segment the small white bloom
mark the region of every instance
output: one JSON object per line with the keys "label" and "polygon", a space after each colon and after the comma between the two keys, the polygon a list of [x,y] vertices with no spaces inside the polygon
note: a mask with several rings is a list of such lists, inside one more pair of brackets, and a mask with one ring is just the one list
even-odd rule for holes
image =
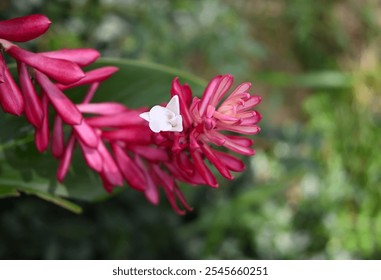
{"label": "small white bloom", "polygon": [[139,116],[149,122],[149,127],[153,132],[158,133],[161,131],[169,131],[180,132],[183,130],[182,121],[182,117],[180,114],[179,97],[176,95],[174,95],[169,102],[166,107],[164,107],[157,105],[152,107],[150,111],[140,114]]}

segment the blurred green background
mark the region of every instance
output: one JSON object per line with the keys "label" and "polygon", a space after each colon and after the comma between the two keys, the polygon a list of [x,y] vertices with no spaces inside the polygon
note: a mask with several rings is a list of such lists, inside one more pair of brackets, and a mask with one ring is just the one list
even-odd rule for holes
{"label": "blurred green background", "polygon": [[252,92],[264,98],[258,110],[263,114],[262,131],[255,139],[256,155],[246,160],[248,170],[229,183],[224,181],[218,190],[185,186],[184,190],[194,211],[184,216],[177,216],[163,198],[159,207],[152,206],[139,194],[128,189],[109,200],[93,204],[78,201],[85,213],[77,215],[31,196],[4,199],[0,201],[0,259],[282,259],[381,259],[381,154],[380,150],[381,96],[381,4],[379,0],[286,0],[155,0],[80,0],[42,1],[2,0],[0,6],[0,18],[5,19],[32,13],[44,13],[54,22],[46,35],[25,45],[35,51],[74,47],[91,47],[100,50],[103,56],[145,60],[167,65],[190,72],[207,80],[219,73],[232,73],[238,82],[251,81],[254,85]]}

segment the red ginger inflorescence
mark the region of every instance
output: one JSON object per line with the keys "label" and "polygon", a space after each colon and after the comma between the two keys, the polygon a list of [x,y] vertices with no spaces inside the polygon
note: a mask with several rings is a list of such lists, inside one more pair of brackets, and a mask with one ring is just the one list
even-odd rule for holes
{"label": "red ginger inflorescence", "polygon": [[97,104],[77,105],[82,112],[97,114],[84,120],[91,127],[97,130],[103,141],[111,147],[113,157],[121,173],[115,172],[107,177],[107,172],[99,172],[103,180],[106,190],[111,191],[114,186],[120,185],[120,174],[129,186],[144,193],[147,199],[154,204],[159,203],[159,189],[162,188],[175,211],[181,215],[186,212],[177,205],[177,199],[187,211],[191,209],[187,203],[178,186],[178,182],[183,182],[193,185],[208,185],[212,187],[218,187],[216,178],[205,162],[207,159],[226,179],[233,179],[231,171],[240,172],[245,169],[244,163],[239,159],[225,152],[216,149],[212,146],[223,146],[237,153],[244,155],[253,155],[254,151],[251,147],[253,143],[251,139],[237,135],[227,134],[223,131],[244,134],[256,134],[260,130],[257,124],[261,118],[260,114],[253,109],[261,100],[259,96],[251,95],[247,92],[251,86],[248,82],[241,84],[230,94],[225,98],[233,82],[232,75],[216,76],[208,85],[201,99],[193,97],[189,86],[180,84],[177,77],[172,83],[171,96],[178,96],[184,129],[180,132],[164,131],[157,133],[150,130],[148,123],[138,116],[147,109],[132,110],[111,104]]}
{"label": "red ginger inflorescence", "polygon": [[[208,185],[212,187],[218,187],[216,177],[205,162],[207,159],[226,179],[233,179],[231,171],[240,172],[245,169],[243,162],[234,156],[214,146],[221,146],[243,155],[253,155],[252,140],[239,134],[256,134],[260,130],[257,124],[262,117],[254,108],[261,100],[259,96],[248,94],[251,83],[243,83],[228,94],[233,82],[232,75],[220,75],[211,80],[200,99],[192,96],[192,91],[188,85],[179,83],[178,78],[174,78],[170,94],[178,104],[178,111],[174,119],[177,123],[173,130],[160,131],[154,121],[143,117],[148,108],[130,109],[123,105],[115,102],[92,103],[91,101],[100,84],[118,70],[116,67],[105,67],[85,72],[81,68],[91,64],[99,57],[99,53],[92,49],[66,49],[35,54],[25,50],[12,43],[28,41],[42,35],[49,28],[50,22],[44,15],[33,15],[0,22],[0,50],[17,60],[18,76],[18,85],[11,75],[0,53],[0,104],[5,112],[19,116],[24,113],[27,120],[35,127],[35,143],[38,150],[43,153],[50,146],[51,154],[59,160],[57,179],[62,182],[69,169],[74,148],[78,143],[88,167],[98,173],[106,190],[110,192],[117,186],[123,186],[125,181],[131,188],[144,193],[147,199],[155,205],[159,203],[159,188],[163,189],[173,209],[180,215],[191,209],[178,186],[178,182],[183,182],[193,185]],[[86,96],[80,104],[74,104],[65,93],[66,90],[85,85],[89,86]],[[52,132],[49,126],[49,110],[51,104],[55,112]],[[64,125],[70,128],[69,134],[65,138]],[[166,125],[175,126],[170,120]],[[156,108],[159,113],[166,109]]]}

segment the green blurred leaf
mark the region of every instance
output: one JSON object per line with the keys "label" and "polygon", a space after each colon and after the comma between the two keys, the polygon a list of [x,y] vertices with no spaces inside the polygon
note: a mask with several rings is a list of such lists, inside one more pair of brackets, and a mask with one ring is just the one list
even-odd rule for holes
{"label": "green blurred leaf", "polygon": [[329,89],[340,88],[348,88],[352,85],[351,76],[347,74],[337,71],[319,71],[321,72],[309,73],[298,76],[294,78],[294,84],[297,86],[301,86],[311,88],[325,88]]}
{"label": "green blurred leaf", "polygon": [[[55,176],[58,163],[49,152],[41,154],[36,150],[33,139],[33,128],[25,120],[23,116],[19,118],[5,114],[0,114],[0,124],[2,131],[0,137],[0,197],[12,195],[17,195],[19,191],[34,195],[77,213],[81,211],[80,207],[63,198],[71,198],[90,201],[105,199],[110,196],[104,190],[98,176],[86,166],[81,153],[77,148],[74,154],[71,166],[63,184],[57,182]],[[94,98],[94,102],[107,101],[115,101],[120,102],[132,108],[140,106],[149,106],[167,101],[170,97],[169,93],[172,79],[178,75],[181,83],[187,83],[196,90],[195,94],[200,94],[205,82],[198,78],[182,71],[156,64],[140,61],[107,59],[103,59],[93,65],[92,68],[112,65],[118,67],[119,71],[101,85]],[[83,98],[87,87],[80,90],[77,89],[68,93],[72,99],[78,101]]]}
{"label": "green blurred leaf", "polygon": [[2,186],[0,189],[0,198],[10,197],[15,196],[19,196],[19,193],[15,188],[7,186]]}
{"label": "green blurred leaf", "polygon": [[299,74],[292,74],[281,72],[265,72],[257,73],[255,77],[257,81],[259,81],[267,83],[277,87],[291,87],[289,86],[298,87],[304,87],[314,89],[318,89],[322,88],[327,89],[337,89],[348,88],[352,86],[352,77],[348,74],[342,72],[336,71],[321,71],[317,72],[313,72],[297,75]]}
{"label": "green blurred leaf", "polygon": [[51,194],[43,192],[40,192],[33,189],[29,190],[22,190],[27,194],[34,195],[44,200],[48,201],[68,210],[78,214],[82,213],[82,208],[78,205],[66,199],[64,199],[60,197],[55,194]]}

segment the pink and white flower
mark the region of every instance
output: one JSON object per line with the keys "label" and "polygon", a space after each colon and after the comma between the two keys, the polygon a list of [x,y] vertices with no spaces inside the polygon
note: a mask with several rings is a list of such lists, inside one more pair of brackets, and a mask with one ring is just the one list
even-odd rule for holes
{"label": "pink and white flower", "polygon": [[229,95],[228,92],[232,85],[234,78],[230,75],[220,75],[211,80],[200,99],[196,97],[192,98],[192,92],[188,85],[181,85],[176,77],[172,83],[171,96],[179,96],[180,111],[184,121],[184,130],[179,133],[161,133],[158,137],[157,141],[167,142],[168,151],[172,156],[172,161],[167,166],[175,177],[183,181],[196,184],[206,184],[213,187],[218,187],[217,180],[204,161],[205,158],[214,165],[221,175],[228,179],[234,179],[230,171],[241,172],[245,167],[241,160],[224,152],[216,150],[210,145],[221,146],[240,154],[248,156],[253,155],[255,151],[251,148],[253,141],[249,138],[232,134],[230,132],[242,134],[257,134],[261,129],[256,125],[262,117],[254,108],[262,100],[259,96],[248,94],[251,83],[244,83],[240,85]]}

